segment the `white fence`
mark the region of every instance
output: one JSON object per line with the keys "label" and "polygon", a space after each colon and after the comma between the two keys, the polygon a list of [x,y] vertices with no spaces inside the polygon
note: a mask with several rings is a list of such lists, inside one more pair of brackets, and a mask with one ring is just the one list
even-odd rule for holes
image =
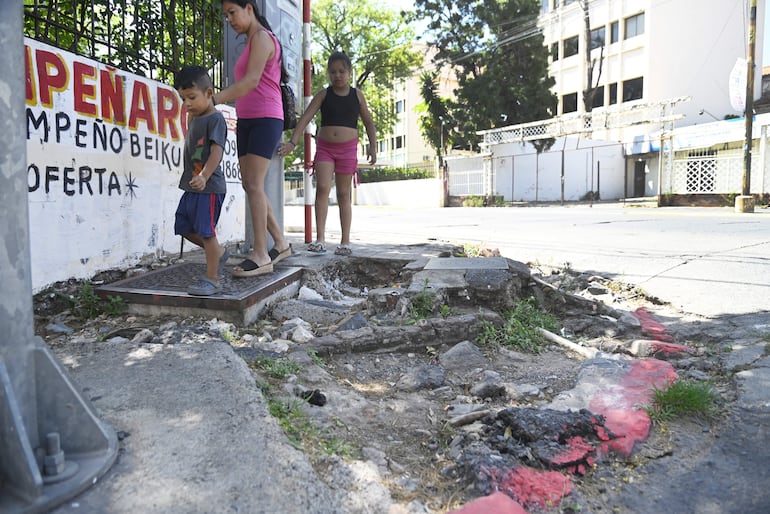
{"label": "white fence", "polygon": [[588,140],[579,138],[559,138],[549,151],[538,154],[530,144],[509,142],[489,146],[493,152],[485,155],[447,158],[449,196],[498,195],[508,202],[529,201],[533,202],[576,201],[590,197],[608,199],[623,198],[625,188],[625,163],[622,144]]}

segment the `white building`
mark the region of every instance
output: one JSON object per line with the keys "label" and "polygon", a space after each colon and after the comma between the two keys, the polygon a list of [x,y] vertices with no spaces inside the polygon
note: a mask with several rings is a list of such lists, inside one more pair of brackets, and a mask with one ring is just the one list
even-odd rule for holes
{"label": "white building", "polygon": [[[555,80],[554,91],[559,100],[558,113],[583,112],[582,91],[586,89],[588,63],[584,51],[587,41],[583,5],[587,4],[590,29],[591,61],[595,64],[592,85],[598,87],[594,105],[599,110],[640,102],[655,103],[688,96],[691,101],[681,104],[677,109],[684,117],[676,126],[684,126],[706,121],[700,113],[709,113],[720,120],[729,115],[743,116],[742,109],[733,107],[730,100],[730,74],[738,58],[747,59],[749,18],[747,0],[543,0],[543,12],[539,20],[545,43],[551,50],[550,72]],[[756,62],[762,63],[762,53],[764,0],[759,0],[757,9]],[[762,66],[755,66],[755,99],[761,95]]]}
{"label": "white building", "polygon": [[[377,153],[379,165],[398,167],[432,167],[436,165],[436,150],[424,139],[420,127],[420,120],[425,111],[419,107],[425,103],[421,95],[420,77],[424,71],[434,72],[436,68],[433,59],[434,50],[423,44],[415,44],[415,49],[422,51],[424,58],[423,64],[409,77],[398,82],[394,87],[392,92],[396,115],[396,121],[389,134],[379,136]],[[449,66],[439,70],[437,81],[437,95],[443,98],[453,97],[458,82]]]}
{"label": "white building", "polygon": [[[743,115],[747,73],[735,74],[736,63],[748,59],[749,0],[542,0],[542,12],[538,22],[551,55],[549,70],[555,81],[554,92],[558,98],[558,116],[551,120],[483,131],[484,169],[475,171],[488,179],[479,194],[499,194],[510,200],[567,200],[597,194],[602,198],[664,195],[736,193],[734,162],[740,155],[729,156],[731,178],[722,180],[717,150],[711,144],[705,147],[714,176],[696,180],[693,170],[700,167],[681,163],[700,154],[692,148],[684,155],[676,143],[676,134],[681,128]],[[572,159],[566,151],[577,136],[574,148],[595,147],[599,141],[616,147],[616,155],[591,156]],[[765,0],[757,1],[754,63],[761,63]],[[525,142],[541,138],[557,138],[552,150],[533,159],[535,148]],[[593,70],[590,86],[597,89],[590,110],[584,107],[583,92],[589,89],[588,79],[591,66]],[[760,97],[762,89],[762,66],[754,66],[754,101]],[[765,162],[755,158],[751,165],[758,177],[765,175]],[[752,193],[761,194],[768,190],[764,181],[752,181]],[[514,184],[512,197],[496,185]],[[734,154],[735,135],[727,139]],[[755,149],[764,156],[759,140],[754,142]],[[766,131],[757,126],[754,131],[757,138]],[[679,168],[687,170],[678,179],[674,176]],[[590,60],[583,50],[590,46]],[[511,170],[498,169],[504,162]],[[587,187],[569,180],[591,184]],[[715,185],[704,190],[703,184]],[[614,184],[610,191],[604,185]]]}

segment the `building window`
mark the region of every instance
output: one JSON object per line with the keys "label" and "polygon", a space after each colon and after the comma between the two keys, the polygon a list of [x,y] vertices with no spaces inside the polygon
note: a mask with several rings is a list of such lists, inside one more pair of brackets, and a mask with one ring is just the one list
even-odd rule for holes
{"label": "building window", "polygon": [[626,102],[635,100],[639,100],[643,98],[643,77],[627,80],[623,82],[623,102]]}
{"label": "building window", "polygon": [[551,0],[542,0],[541,7],[541,12],[544,14],[549,12],[550,10],[550,4]]}
{"label": "building window", "polygon": [[551,58],[552,56],[552,61],[558,61],[559,59],[559,42],[555,42],[551,44],[550,52]]}
{"label": "building window", "polygon": [[563,54],[564,58],[565,58],[578,54],[578,36],[568,38],[563,41]]}
{"label": "building window", "polygon": [[397,136],[395,139],[395,149],[399,149],[403,147],[403,136]]}
{"label": "building window", "polygon": [[604,106],[604,86],[599,86],[595,88],[593,93],[592,104],[592,108],[596,108]]}
{"label": "building window", "polygon": [[386,151],[386,142],[385,140],[381,140],[379,141],[378,142],[378,152],[383,153]]}
{"label": "building window", "polygon": [[564,114],[577,111],[577,93],[573,93],[562,96],[562,113]]}
{"label": "building window", "polygon": [[396,102],[396,113],[399,114],[403,112],[404,112],[404,100],[400,100]]}
{"label": "building window", "polygon": [[613,105],[617,103],[617,83],[613,83],[609,85],[609,105]]}
{"label": "building window", "polygon": [[644,32],[644,13],[640,13],[640,14],[626,18],[624,22],[624,39],[629,39],[636,36],[642,35]]}
{"label": "building window", "polygon": [[616,21],[611,23],[610,27],[611,37],[610,43],[617,43],[619,40],[619,23],[620,22]]}
{"label": "building window", "polygon": [[605,27],[600,27],[591,31],[590,38],[590,46],[591,50],[603,47],[605,43]]}

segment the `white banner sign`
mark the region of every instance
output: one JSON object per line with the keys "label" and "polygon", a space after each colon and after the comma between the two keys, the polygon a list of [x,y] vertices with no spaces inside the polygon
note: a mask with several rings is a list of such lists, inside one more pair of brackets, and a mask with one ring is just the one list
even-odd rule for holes
{"label": "white banner sign", "polygon": [[746,102],[747,76],[748,63],[746,59],[742,58],[738,58],[729,76],[729,92],[731,105],[733,109],[742,113],[745,109]]}
{"label": "white banner sign", "polygon": [[[172,86],[129,73],[30,39],[25,39],[27,170],[33,291],[37,291],[54,282],[71,278],[87,278],[100,271],[132,265],[143,256],[163,251],[177,253],[180,247],[180,237],[174,235],[174,214],[181,194],[178,185],[183,165],[183,142],[186,130],[186,117],[179,96]],[[228,121],[229,132],[223,165],[228,185],[228,192],[217,231],[220,241],[242,240],[244,236],[245,201],[240,179],[235,141],[235,110],[227,106],[218,106]]]}

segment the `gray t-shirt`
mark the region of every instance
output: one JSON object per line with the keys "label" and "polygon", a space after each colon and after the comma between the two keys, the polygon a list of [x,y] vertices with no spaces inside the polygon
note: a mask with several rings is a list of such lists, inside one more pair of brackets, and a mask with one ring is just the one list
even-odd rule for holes
{"label": "gray t-shirt", "polygon": [[190,118],[188,126],[188,130],[184,150],[184,169],[179,184],[179,188],[186,192],[226,194],[226,182],[220,162],[213,174],[209,178],[203,191],[197,191],[192,188],[189,183],[195,171],[200,172],[209,157],[212,142],[225,148],[227,133],[227,128],[224,116],[218,111],[208,115]]}

